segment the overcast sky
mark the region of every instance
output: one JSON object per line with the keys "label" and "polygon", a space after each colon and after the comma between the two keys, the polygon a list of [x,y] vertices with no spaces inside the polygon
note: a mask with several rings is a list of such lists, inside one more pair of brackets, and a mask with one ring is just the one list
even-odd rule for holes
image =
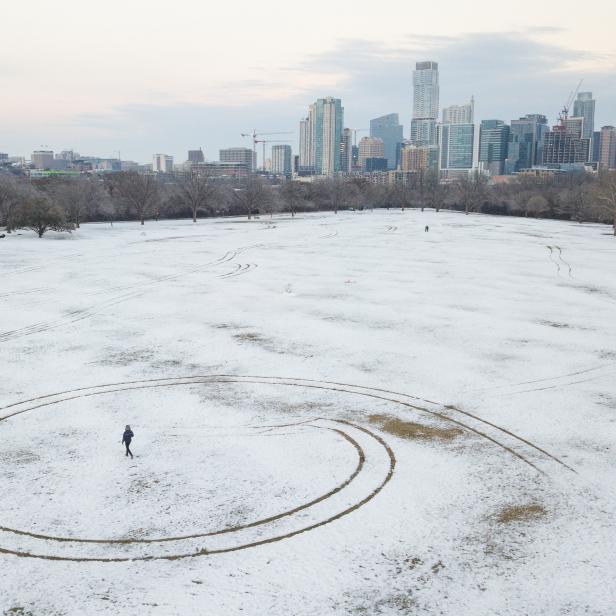
{"label": "overcast sky", "polygon": [[239,134],[254,128],[264,131],[294,131],[288,138],[295,145],[299,120],[315,97],[333,95],[343,99],[346,126],[364,129],[373,117],[397,111],[408,135],[410,122],[412,70],[416,61],[431,59],[440,62],[441,106],[460,104],[476,96],[476,120],[491,118],[508,120],[526,113],[545,113],[552,123],[572,89],[584,78],[582,89],[592,91],[597,99],[597,125],[616,124],[616,2],[604,0],[584,4],[577,0],[520,0],[500,3],[485,0],[412,3],[408,0],[391,0],[382,4],[352,0],[314,0],[304,3],[276,0],[217,2],[198,0],[106,0],[102,2],[31,0],[7,3],[0,11],[0,152],[26,156],[42,146],[110,157],[122,151],[122,158],[150,162],[153,152],[172,154],[181,162],[189,148],[203,147],[208,160],[217,160],[219,147],[251,144]]}

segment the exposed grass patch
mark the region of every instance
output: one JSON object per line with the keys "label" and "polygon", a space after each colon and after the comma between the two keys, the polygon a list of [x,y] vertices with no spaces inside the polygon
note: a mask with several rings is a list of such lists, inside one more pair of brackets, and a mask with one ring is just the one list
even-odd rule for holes
{"label": "exposed grass patch", "polygon": [[547,512],[544,507],[536,503],[529,503],[531,504],[519,505],[511,505],[504,508],[500,511],[497,517],[497,521],[502,524],[505,524],[522,521],[530,521],[538,519],[545,516]]}
{"label": "exposed grass patch", "polygon": [[542,325],[543,325],[555,328],[571,329],[571,325],[564,323],[555,322],[551,321],[543,320],[538,322]]}
{"label": "exposed grass patch", "polygon": [[375,414],[368,417],[370,422],[379,426],[384,431],[399,437],[411,440],[442,441],[451,441],[463,435],[463,430],[458,428],[447,428],[400,420],[399,418],[389,415]]}
{"label": "exposed grass patch", "polygon": [[256,332],[243,332],[234,334],[233,338],[240,343],[247,344],[252,344],[261,347],[261,348],[270,352],[280,354],[291,353],[296,354],[290,349],[284,349],[277,345],[275,341]]}
{"label": "exposed grass patch", "polygon": [[244,342],[249,342],[260,343],[269,342],[269,340],[257,333],[251,332],[247,332],[249,333],[234,334],[234,339]]}

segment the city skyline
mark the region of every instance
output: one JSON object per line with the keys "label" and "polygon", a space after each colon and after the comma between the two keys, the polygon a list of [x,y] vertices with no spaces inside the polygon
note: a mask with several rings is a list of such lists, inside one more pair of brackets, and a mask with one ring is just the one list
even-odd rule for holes
{"label": "city skyline", "polygon": [[[287,8],[287,14],[300,18],[288,25],[265,19],[256,8],[240,1],[241,15],[221,6],[206,9],[198,3],[182,0],[171,10],[160,2],[135,2],[128,6],[109,0],[103,13],[70,0],[57,8],[36,0],[27,8],[12,5],[4,11],[1,32],[5,51],[0,58],[0,73],[4,87],[0,118],[0,150],[24,155],[45,145],[56,151],[70,149],[109,157],[119,150],[125,158],[145,162],[161,150],[180,160],[188,148],[203,147],[206,157],[212,161],[220,148],[246,146],[239,133],[255,128],[263,131],[292,130],[297,150],[297,118],[304,114],[306,102],[329,94],[345,101],[346,126],[363,127],[372,118],[396,111],[408,137],[410,118],[410,82],[415,63],[429,57],[441,65],[441,108],[477,98],[476,119],[520,117],[529,113],[545,113],[552,123],[568,94],[584,75],[583,90],[592,90],[597,101],[596,126],[613,123],[611,109],[616,109],[616,85],[611,75],[616,65],[616,55],[609,24],[616,11],[608,2],[599,2],[592,13],[554,9],[564,3],[546,2],[540,7],[525,1],[493,18],[470,16],[464,8],[448,2],[444,7],[407,7],[405,3],[393,2],[392,11],[413,17],[413,24],[431,23],[430,36],[400,20],[345,2],[329,10],[332,19],[320,24],[316,17]],[[165,53],[154,61],[151,53],[161,32],[165,32]],[[236,41],[237,49],[224,54],[218,53],[228,41]],[[290,42],[288,54],[278,53],[283,43]],[[317,42],[305,33],[318,28]],[[41,87],[45,92],[45,105],[40,102]],[[115,14],[122,6],[122,20]],[[186,20],[187,9],[195,19]],[[53,54],[47,52],[53,38]],[[114,31],[113,43],[107,32]]]}

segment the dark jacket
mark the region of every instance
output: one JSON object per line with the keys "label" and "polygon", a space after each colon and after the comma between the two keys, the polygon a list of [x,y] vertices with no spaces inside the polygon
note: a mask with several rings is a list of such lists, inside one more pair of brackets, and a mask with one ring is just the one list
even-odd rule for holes
{"label": "dark jacket", "polygon": [[123,438],[122,443],[130,444],[131,441],[134,436],[134,433],[130,430],[126,430],[123,434]]}

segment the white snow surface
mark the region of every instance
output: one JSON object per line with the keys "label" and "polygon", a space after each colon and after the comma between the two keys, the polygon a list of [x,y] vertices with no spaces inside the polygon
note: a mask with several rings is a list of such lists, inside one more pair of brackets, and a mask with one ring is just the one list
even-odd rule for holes
{"label": "white snow surface", "polygon": [[[26,231],[0,241],[0,613],[27,615],[166,614],[248,615],[415,614],[462,616],[616,615],[616,241],[602,225],[432,212],[383,210],[245,219],[89,224],[71,234],[50,233],[40,240]],[[132,425],[134,459],[127,458],[120,442],[125,423]]]}

